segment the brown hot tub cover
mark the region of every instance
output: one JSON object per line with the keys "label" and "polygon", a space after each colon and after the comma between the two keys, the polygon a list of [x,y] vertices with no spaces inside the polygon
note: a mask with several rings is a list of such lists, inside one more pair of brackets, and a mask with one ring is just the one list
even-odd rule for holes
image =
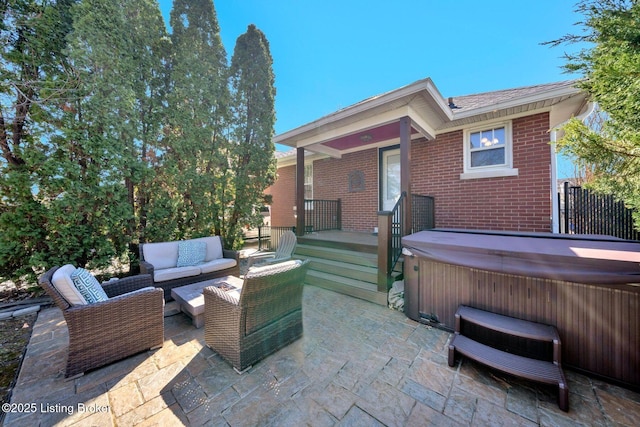
{"label": "brown hot tub cover", "polygon": [[589,284],[640,284],[640,243],[604,236],[582,235],[563,235],[547,233],[509,233],[463,230],[442,230],[422,231],[402,238],[405,255],[415,255],[440,262],[495,272]]}

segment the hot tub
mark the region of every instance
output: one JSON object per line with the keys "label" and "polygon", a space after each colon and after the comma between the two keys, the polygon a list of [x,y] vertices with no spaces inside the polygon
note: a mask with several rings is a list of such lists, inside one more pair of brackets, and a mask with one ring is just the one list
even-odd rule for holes
{"label": "hot tub", "polygon": [[507,233],[461,230],[428,230],[402,238],[405,261],[405,313],[411,319],[453,331],[456,308],[462,304],[509,316],[557,326],[562,341],[563,365],[638,388],[640,384],[640,243],[602,236],[562,235],[543,233]]}

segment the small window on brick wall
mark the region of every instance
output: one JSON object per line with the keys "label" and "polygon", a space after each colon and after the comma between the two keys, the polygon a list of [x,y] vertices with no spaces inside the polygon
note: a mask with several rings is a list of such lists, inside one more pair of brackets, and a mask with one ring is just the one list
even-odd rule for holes
{"label": "small window on brick wall", "polygon": [[[310,164],[305,164],[304,169],[304,200],[313,200],[313,163],[308,163]],[[306,210],[313,210],[313,202],[306,202],[305,207]]]}
{"label": "small window on brick wall", "polygon": [[462,179],[473,179],[506,176],[514,176],[518,174],[518,170],[512,167],[512,145],[511,122],[504,122],[494,126],[490,126],[465,130],[464,135],[464,173],[459,177]]}

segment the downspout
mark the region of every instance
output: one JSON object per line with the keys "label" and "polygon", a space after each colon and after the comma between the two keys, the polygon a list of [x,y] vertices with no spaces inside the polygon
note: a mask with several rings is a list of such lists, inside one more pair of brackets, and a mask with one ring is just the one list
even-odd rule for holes
{"label": "downspout", "polygon": [[[556,145],[559,129],[560,129],[571,119],[569,119],[552,128],[550,146],[552,162],[551,163],[551,189],[552,211],[551,219],[552,227],[552,233],[558,234],[560,230],[559,219],[558,182],[557,171],[557,154]],[[596,103],[590,102],[589,106],[583,114],[576,116],[576,118],[582,121],[594,111]]]}

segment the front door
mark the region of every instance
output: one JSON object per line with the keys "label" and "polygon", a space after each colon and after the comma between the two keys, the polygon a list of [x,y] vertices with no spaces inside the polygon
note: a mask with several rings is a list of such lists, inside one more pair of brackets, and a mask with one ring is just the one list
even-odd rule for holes
{"label": "front door", "polygon": [[401,167],[400,148],[393,148],[391,149],[380,149],[380,156],[380,205],[382,211],[391,211],[394,207],[400,196],[401,192],[401,174],[400,176]]}

